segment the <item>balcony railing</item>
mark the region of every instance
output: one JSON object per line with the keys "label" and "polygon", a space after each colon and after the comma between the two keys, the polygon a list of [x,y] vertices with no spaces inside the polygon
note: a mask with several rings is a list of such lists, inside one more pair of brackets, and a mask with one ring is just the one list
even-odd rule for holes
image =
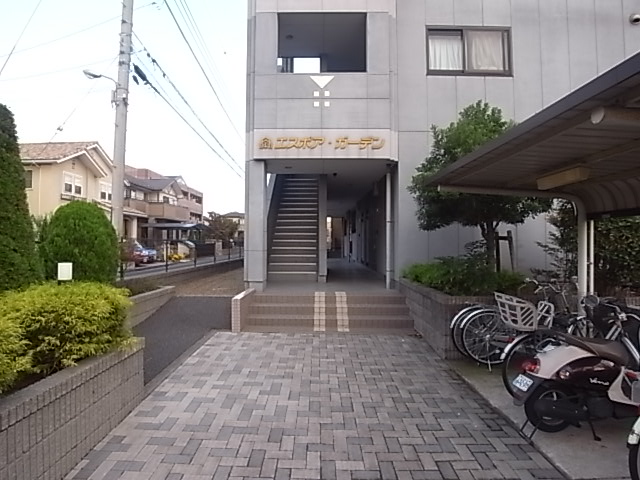
{"label": "balcony railing", "polygon": [[158,202],[149,202],[148,204],[147,213],[149,217],[163,218],[163,219],[183,221],[189,221],[190,217],[188,208],[178,205],[174,205]]}

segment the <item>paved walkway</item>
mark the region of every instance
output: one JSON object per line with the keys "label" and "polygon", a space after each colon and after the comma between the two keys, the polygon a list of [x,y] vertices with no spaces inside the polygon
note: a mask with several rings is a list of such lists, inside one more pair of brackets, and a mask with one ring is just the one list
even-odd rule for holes
{"label": "paved walkway", "polygon": [[422,340],[408,336],[317,334],[233,334],[219,331],[155,390],[139,407],[80,463],[67,479],[200,480],[230,478],[260,479],[316,478],[331,479],[555,479],[563,477],[532,447],[526,444],[507,423],[440,361]]}

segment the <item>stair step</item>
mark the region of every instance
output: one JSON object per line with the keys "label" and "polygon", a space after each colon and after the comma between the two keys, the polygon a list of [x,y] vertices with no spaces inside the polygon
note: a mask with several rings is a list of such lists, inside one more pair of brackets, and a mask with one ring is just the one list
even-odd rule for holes
{"label": "stair step", "polygon": [[274,272],[268,271],[268,281],[275,281],[298,282],[317,282],[317,272]]}
{"label": "stair step", "polygon": [[318,267],[317,263],[272,263],[268,265],[268,274],[275,273],[317,273]]}

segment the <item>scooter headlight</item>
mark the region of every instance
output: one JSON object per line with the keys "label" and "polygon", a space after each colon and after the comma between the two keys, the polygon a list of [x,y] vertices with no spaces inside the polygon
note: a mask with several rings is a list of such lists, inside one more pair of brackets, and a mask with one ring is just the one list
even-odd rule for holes
{"label": "scooter headlight", "polygon": [[572,372],[572,369],[569,367],[563,367],[558,373],[558,377],[563,380],[567,380],[570,376]]}

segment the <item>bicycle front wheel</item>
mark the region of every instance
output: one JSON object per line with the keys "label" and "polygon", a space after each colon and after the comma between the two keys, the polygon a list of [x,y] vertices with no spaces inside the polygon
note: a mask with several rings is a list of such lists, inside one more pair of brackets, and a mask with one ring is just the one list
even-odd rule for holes
{"label": "bicycle front wheel", "polygon": [[513,338],[512,332],[507,328],[501,319],[499,313],[493,309],[486,309],[473,313],[466,318],[462,326],[461,339],[464,350],[469,357],[481,364],[490,365],[501,363],[501,355],[504,348]]}

